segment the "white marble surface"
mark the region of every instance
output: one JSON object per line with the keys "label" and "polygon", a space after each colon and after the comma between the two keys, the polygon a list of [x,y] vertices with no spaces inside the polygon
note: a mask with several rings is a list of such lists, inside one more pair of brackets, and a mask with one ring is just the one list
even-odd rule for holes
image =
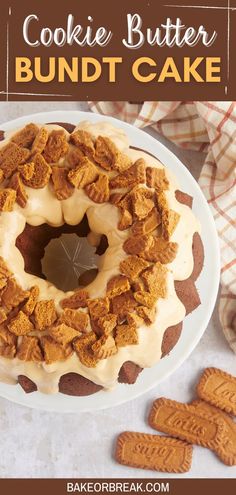
{"label": "white marble surface", "polygon": [[[163,383],[142,397],[119,407],[95,413],[89,413],[64,415],[35,411],[0,399],[0,477],[20,478],[35,477],[126,477],[132,478],[136,477],[161,478],[167,476],[153,472],[127,468],[116,463],[112,457],[116,435],[122,431],[129,430],[153,433],[146,423],[146,416],[152,400],[160,396],[165,396],[182,401],[188,401],[194,398],[194,389],[201,371],[205,366],[217,366],[236,375],[236,357],[230,349],[221,332],[216,308],[205,334],[192,354],[176,372]],[[211,451],[198,447],[194,447],[192,470],[184,477],[210,477],[236,478],[236,467],[230,468],[223,465]],[[29,102],[25,103],[0,103],[0,123],[34,112],[58,109],[87,109],[86,103],[48,103]],[[178,150],[174,145],[166,143],[190,169],[194,176],[198,177],[204,157],[198,153]]]}

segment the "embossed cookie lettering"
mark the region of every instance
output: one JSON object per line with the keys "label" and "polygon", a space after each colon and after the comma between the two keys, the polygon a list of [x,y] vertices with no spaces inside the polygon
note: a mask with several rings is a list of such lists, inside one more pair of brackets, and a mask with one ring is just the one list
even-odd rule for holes
{"label": "embossed cookie lettering", "polygon": [[156,435],[152,435],[133,432],[125,432],[118,436],[115,456],[117,461],[122,464],[129,466],[166,472],[184,473],[190,469],[192,457],[192,446],[182,441],[167,437],[163,437]]}
{"label": "embossed cookie lettering", "polygon": [[190,434],[196,435],[200,435],[204,436],[206,434],[207,428],[203,425],[205,424],[199,424],[196,419],[184,411],[179,412],[181,411],[175,411],[169,415],[165,422],[165,424],[170,426],[171,427],[175,427],[180,429],[184,432],[188,432]]}
{"label": "embossed cookie lettering", "polygon": [[155,401],[150,412],[149,419],[149,424],[154,428],[160,431],[179,438],[188,442],[207,447],[217,452],[220,444],[223,438],[224,428],[223,422],[218,418],[212,417],[211,415],[196,409],[193,406],[162,398]]}
{"label": "embossed cookie lettering", "polygon": [[236,423],[232,420],[230,416],[217,408],[202,400],[196,400],[191,403],[198,411],[207,412],[205,413],[210,414],[214,417],[220,418],[224,424],[224,432],[222,440],[218,450],[218,455],[222,461],[226,464],[230,466],[236,465]]}
{"label": "embossed cookie lettering", "polygon": [[236,415],[236,378],[229,374],[219,369],[215,368],[206,368],[201,377],[200,381],[197,387],[197,390],[199,397],[229,413]]}

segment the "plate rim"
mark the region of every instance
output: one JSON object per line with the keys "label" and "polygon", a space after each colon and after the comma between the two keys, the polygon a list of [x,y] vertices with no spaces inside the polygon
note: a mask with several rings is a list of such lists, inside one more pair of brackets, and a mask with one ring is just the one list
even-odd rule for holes
{"label": "plate rim", "polygon": [[[51,395],[50,397],[55,397],[62,395],[65,400],[65,404],[62,409],[44,403],[46,395],[39,392],[27,394],[20,390],[24,395],[15,396],[10,392],[15,391],[19,391],[20,385],[11,385],[0,383],[0,397],[4,398],[14,403],[34,409],[51,412],[64,413],[69,413],[88,412],[102,410],[118,406],[135,399],[151,390],[177,370],[190,355],[198,344],[208,325],[214,309],[218,293],[220,278],[220,256],[219,241],[215,224],[212,213],[205,197],[198,183],[187,168],[175,154],[162,143],[149,134],[131,124],[124,122],[113,117],[93,113],[89,111],[71,110],[53,110],[46,112],[40,112],[28,114],[0,124],[1,130],[11,130],[15,126],[32,121],[42,123],[46,120],[51,119],[56,122],[57,116],[61,115],[60,122],[67,122],[67,120],[78,118],[77,124],[79,120],[89,120],[93,122],[102,121],[109,121],[117,127],[127,130],[128,135],[135,133],[141,137],[145,137],[146,145],[143,150],[149,151],[148,146],[156,145],[157,149],[157,159],[159,154],[163,153],[173,160],[179,169],[185,176],[200,197],[207,212],[207,222],[211,229],[214,249],[215,269],[215,278],[213,287],[209,298],[207,311],[204,317],[201,321],[200,329],[190,343],[186,347],[185,352],[175,360],[163,376],[157,378],[140,390],[136,390],[127,397],[126,396],[122,399],[115,400],[113,404],[106,404],[106,400],[95,407],[88,405],[82,405],[82,401],[86,401],[89,397],[95,398],[95,403],[97,395],[114,393],[101,391],[91,396],[76,397],[60,394]],[[119,384],[117,388],[130,387],[129,385]],[[39,397],[39,401],[34,400],[35,394]],[[43,396],[43,404],[40,403],[40,396]],[[158,364],[149,369],[155,368]]]}

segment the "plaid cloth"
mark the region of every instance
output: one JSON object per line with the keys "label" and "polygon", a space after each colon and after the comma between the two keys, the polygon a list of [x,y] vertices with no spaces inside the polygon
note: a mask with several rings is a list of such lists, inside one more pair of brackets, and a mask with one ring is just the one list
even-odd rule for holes
{"label": "plaid cloth", "polygon": [[89,106],[92,111],[122,119],[140,128],[151,126],[158,132],[182,148],[197,150],[206,153],[206,159],[200,175],[199,184],[204,193],[211,208],[215,221],[220,241],[221,261],[221,295],[219,307],[220,319],[224,333],[232,349],[236,352],[236,102],[173,102],[161,101],[159,102],[145,102],[141,104],[135,104],[124,102],[90,102]]}

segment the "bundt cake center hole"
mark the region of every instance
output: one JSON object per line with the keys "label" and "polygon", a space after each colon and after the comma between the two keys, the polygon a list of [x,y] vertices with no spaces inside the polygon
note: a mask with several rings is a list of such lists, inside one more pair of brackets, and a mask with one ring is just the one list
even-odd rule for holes
{"label": "bundt cake center hole", "polygon": [[45,253],[42,262],[42,271],[48,281],[49,281],[58,288],[64,291],[72,290],[80,286],[86,286],[96,278],[98,271],[98,256],[96,253],[96,247],[90,245],[86,237],[80,237],[76,234],[71,233],[69,234],[64,233],[58,238],[51,239],[45,249]]}
{"label": "bundt cake center hole", "polygon": [[20,251],[24,259],[26,272],[47,280],[60,290],[66,291],[73,290],[79,287],[85,287],[95,280],[98,272],[99,258],[106,251],[108,244],[107,239],[105,235],[98,235],[90,231],[86,215],[78,225],[73,226],[66,224],[60,227],[53,227],[45,224],[35,227],[27,224],[24,230],[16,240],[16,245]]}

